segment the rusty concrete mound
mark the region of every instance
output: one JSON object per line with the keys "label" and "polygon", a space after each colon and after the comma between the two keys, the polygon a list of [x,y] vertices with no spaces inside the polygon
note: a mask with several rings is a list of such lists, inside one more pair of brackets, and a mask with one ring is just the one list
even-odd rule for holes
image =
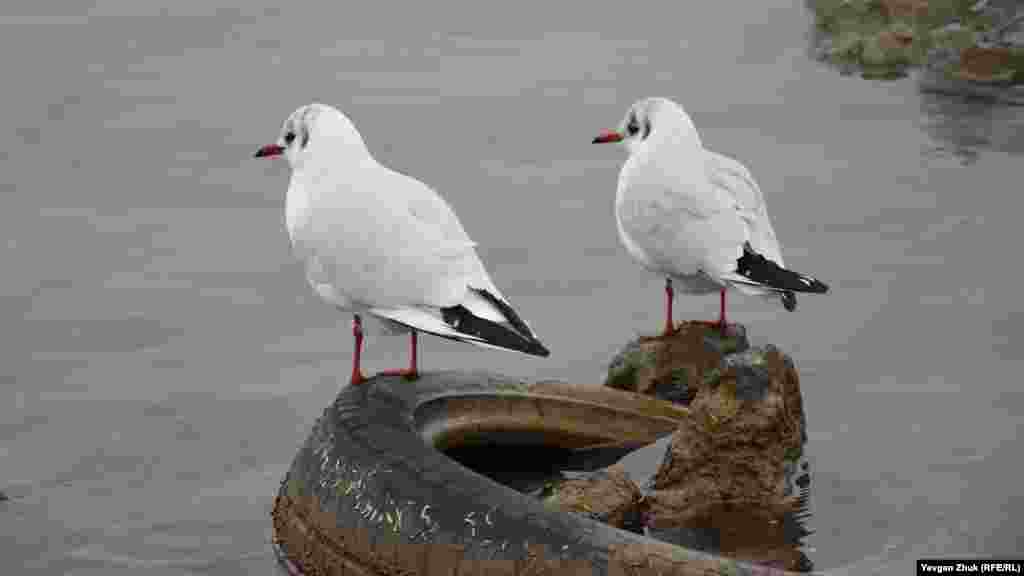
{"label": "rusty concrete mound", "polygon": [[575,451],[650,443],[673,432],[688,408],[653,398],[600,387],[553,382],[521,382],[486,373],[428,373],[412,383],[396,377],[378,377],[361,387],[345,387],[319,418],[283,480],[273,510],[275,548],[283,565],[295,574],[416,575],[510,574],[663,575],[765,574],[765,568],[669,544],[614,527],[584,515],[566,513],[463,467],[440,450],[467,444],[487,445],[499,453],[502,445],[552,445]]}
{"label": "rusty concrete mound", "polygon": [[705,324],[684,322],[670,335],[652,338],[640,337],[626,345],[610,364],[606,385],[687,405],[688,411],[681,416],[669,450],[650,487],[651,521],[657,525],[677,525],[703,521],[718,511],[734,515],[736,508],[750,514],[752,521],[776,522],[794,509],[799,494],[793,489],[807,436],[799,376],[791,358],[772,345],[751,347],[743,326],[731,326],[726,336]]}
{"label": "rusty concrete mound", "polygon": [[793,570],[809,570],[810,562],[800,549],[798,517],[806,503],[809,474],[803,451],[806,435],[799,376],[791,359],[772,345],[751,347],[743,326],[731,326],[725,335],[703,323],[684,322],[671,334],[655,337],[639,337],[625,345],[610,363],[606,385],[672,401],[689,409],[679,417],[677,430],[668,439],[634,453],[649,452],[642,460],[656,465],[632,483],[622,462],[579,478],[555,482],[544,501],[568,512],[585,513],[619,527],[639,516],[643,533],[666,541],[689,543],[702,549],[762,565]]}

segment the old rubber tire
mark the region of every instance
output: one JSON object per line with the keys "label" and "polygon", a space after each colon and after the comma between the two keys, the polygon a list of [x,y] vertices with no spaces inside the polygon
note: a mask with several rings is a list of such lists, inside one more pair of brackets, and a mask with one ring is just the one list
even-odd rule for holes
{"label": "old rubber tire", "polygon": [[518,442],[545,441],[575,448],[616,441],[652,440],[675,429],[672,414],[682,409],[665,402],[599,387],[547,382],[525,383],[486,373],[445,372],[425,374],[412,382],[396,377],[377,377],[358,387],[346,386],[317,421],[283,481],[274,508],[275,549],[290,571],[306,574],[686,574],[785,574],[650,539],[576,515],[546,508],[541,502],[471,471],[447,457],[434,446],[504,434]]}

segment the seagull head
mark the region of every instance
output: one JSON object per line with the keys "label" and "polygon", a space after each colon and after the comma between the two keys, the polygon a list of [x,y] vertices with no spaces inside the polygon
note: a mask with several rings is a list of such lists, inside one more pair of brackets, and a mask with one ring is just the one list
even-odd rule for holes
{"label": "seagull head", "polygon": [[270,158],[284,156],[293,170],[300,168],[307,160],[319,151],[328,150],[335,156],[334,160],[343,160],[346,155],[368,155],[364,141],[350,120],[339,110],[331,106],[314,102],[296,109],[284,122],[276,142],[262,147],[253,155],[257,158]]}
{"label": "seagull head", "polygon": [[621,143],[633,154],[657,141],[672,141],[676,142],[699,141],[696,131],[689,116],[679,104],[666,98],[651,97],[639,100],[631,105],[620,124],[615,130],[605,131],[593,139],[592,143]]}

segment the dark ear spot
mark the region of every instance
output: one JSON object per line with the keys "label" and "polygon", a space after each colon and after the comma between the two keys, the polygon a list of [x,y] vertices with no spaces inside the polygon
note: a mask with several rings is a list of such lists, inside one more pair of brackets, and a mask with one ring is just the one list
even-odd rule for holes
{"label": "dark ear spot", "polygon": [[649,118],[645,118],[644,123],[644,128],[643,139],[646,139],[649,135],[651,131],[651,123]]}
{"label": "dark ear spot", "polygon": [[309,141],[309,137],[310,138],[308,129],[304,129],[302,132],[302,138],[301,147],[304,149],[307,145]]}
{"label": "dark ear spot", "polygon": [[627,135],[631,137],[635,135],[639,132],[640,128],[638,123],[636,114],[631,112],[626,128]]}

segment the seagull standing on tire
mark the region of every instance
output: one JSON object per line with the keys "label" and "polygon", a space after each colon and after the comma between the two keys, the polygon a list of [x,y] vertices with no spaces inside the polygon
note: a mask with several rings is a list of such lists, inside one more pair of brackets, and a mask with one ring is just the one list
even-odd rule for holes
{"label": "seagull standing on tire", "polygon": [[720,293],[720,315],[718,321],[708,322],[726,332],[726,290],[731,288],[748,295],[756,295],[780,301],[788,311],[796,310],[796,292],[827,293],[829,287],[818,279],[787,269],[760,190],[747,169],[737,160],[705,149],[690,118],[680,105],[666,98],[645,98],[631,105],[617,130],[605,132],[593,139],[593,143],[622,143],[630,154],[620,172],[615,200],[615,214],[619,239],[630,255],[645,268],[666,278],[666,315],[664,335],[673,333],[672,304],[676,288],[687,294]]}
{"label": "seagull standing on tire", "polygon": [[410,361],[408,369],[386,371],[381,374],[417,377],[417,331],[485,347],[512,350],[538,356],[549,356],[549,352],[493,283],[478,256],[473,243],[447,202],[421,181],[392,170],[376,161],[353,124],[340,110],[316,102],[296,109],[285,121],[276,142],[258,149],[255,158],[286,157],[292,171],[286,198],[286,225],[294,255],[304,263],[310,287],[326,302],[353,314],[354,353],[351,385],[365,382],[360,366],[363,315],[375,316],[394,332],[410,332]]}

